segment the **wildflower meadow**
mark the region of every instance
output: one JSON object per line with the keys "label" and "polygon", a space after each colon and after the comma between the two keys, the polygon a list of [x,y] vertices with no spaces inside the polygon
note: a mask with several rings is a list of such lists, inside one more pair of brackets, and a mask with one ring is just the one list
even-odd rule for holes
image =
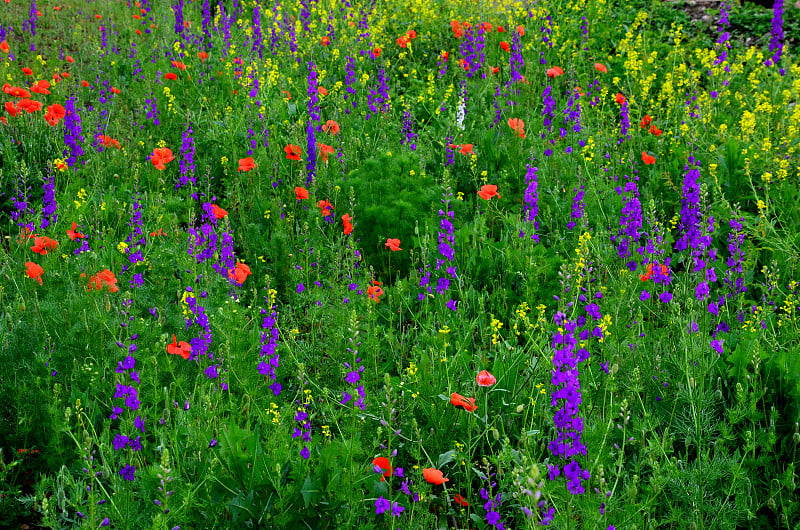
{"label": "wildflower meadow", "polygon": [[1,0],[0,10],[0,528],[239,529],[686,529],[800,529],[800,268],[800,66],[794,53],[800,34],[800,8],[781,0],[768,7],[723,0],[698,16],[679,3],[656,0],[440,0]]}

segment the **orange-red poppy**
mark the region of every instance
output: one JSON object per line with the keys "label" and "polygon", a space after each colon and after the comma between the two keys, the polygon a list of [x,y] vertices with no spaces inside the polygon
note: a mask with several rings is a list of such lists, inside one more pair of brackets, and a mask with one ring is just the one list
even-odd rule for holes
{"label": "orange-red poppy", "polygon": [[36,280],[41,286],[43,284],[41,277],[44,271],[42,267],[37,264],[33,262],[28,261],[25,262],[26,268],[26,272],[27,276],[31,278]]}
{"label": "orange-red poppy", "polygon": [[321,38],[320,43],[323,46],[329,46],[330,44],[330,39],[326,36],[325,36]]}
{"label": "orange-red poppy", "polygon": [[179,355],[187,361],[190,357],[192,349],[190,344],[184,341],[177,342],[176,336],[173,333],[173,342],[166,347],[168,354]]}
{"label": "orange-red poppy", "polygon": [[462,408],[468,412],[472,412],[479,407],[475,404],[475,398],[467,398],[455,392],[451,394],[451,404],[458,408]]}
{"label": "orange-red poppy", "polygon": [[481,370],[476,377],[476,381],[479,386],[486,387],[493,386],[496,382],[496,378],[489,372],[485,370]]}
{"label": "orange-red poppy", "polygon": [[345,235],[349,235],[352,231],[353,230],[352,219],[349,215],[349,213],[347,213],[342,216],[343,226],[343,230]]}
{"label": "orange-red poppy", "polygon": [[455,20],[451,21],[451,27],[456,38],[459,39],[463,36],[464,32],[464,28],[459,21]]}
{"label": "orange-red poppy", "polygon": [[23,67],[22,70],[23,74],[27,76],[29,76],[33,75],[33,72],[31,68],[27,67]]}
{"label": "orange-red poppy", "polygon": [[417,35],[414,29],[408,31],[406,35],[409,39],[414,39],[418,36]]}
{"label": "orange-red poppy", "polygon": [[491,72],[493,75],[499,73],[499,67],[491,67]]}
{"label": "orange-red poppy", "polygon": [[622,104],[626,102],[626,99],[623,94],[622,94],[618,92],[618,93],[615,94],[615,102],[621,105]]}
{"label": "orange-red poppy", "polygon": [[524,26],[520,25],[518,25],[516,29],[516,30],[520,37],[522,37],[525,35],[525,31]]}
{"label": "orange-red poppy", "polygon": [[483,22],[481,25],[481,28],[485,34],[491,32],[493,27],[491,23],[487,22]]}
{"label": "orange-red poppy", "polygon": [[663,132],[654,125],[651,125],[648,132],[656,136],[661,136],[662,133]]}
{"label": "orange-red poppy", "polygon": [[207,52],[203,51],[197,54],[198,58],[200,58],[201,62],[204,62],[208,57],[208,56]]}
{"label": "orange-red poppy", "polygon": [[57,248],[58,242],[46,236],[42,237],[36,237],[34,241],[34,246],[30,247],[33,252],[41,255],[45,255]]}
{"label": "orange-red poppy", "polygon": [[233,280],[239,285],[243,284],[247,277],[252,274],[250,268],[245,264],[240,262],[237,263],[235,268],[228,271],[228,277]]}
{"label": "orange-red poppy", "polygon": [[317,89],[318,93],[322,96],[327,96],[328,94],[328,90],[323,86],[318,86]]}
{"label": "orange-red poppy", "polygon": [[302,151],[300,147],[296,145],[289,144],[285,146],[284,150],[286,154],[286,158],[290,160],[294,160],[298,161],[302,159],[301,158]]}
{"label": "orange-red poppy", "polygon": [[[117,284],[117,280],[113,272],[108,269],[104,269],[96,274],[91,276],[87,287],[87,291],[97,290],[100,291],[105,286],[111,293],[119,291]],[[81,274],[81,277],[85,277],[85,274]]]}
{"label": "orange-red poppy", "polygon": [[509,43],[505,41],[501,41],[500,44],[501,49],[502,49],[507,52],[511,51],[510,50],[510,46]]}
{"label": "orange-red poppy", "polygon": [[45,119],[50,126],[56,126],[61,119],[65,118],[66,114],[66,110],[62,105],[58,104],[54,104],[47,107],[47,110],[44,116]]}
{"label": "orange-red poppy", "polygon": [[256,167],[254,160],[251,156],[247,158],[239,159],[239,163],[238,172],[247,172],[251,170]]}
{"label": "orange-red poppy", "polygon": [[515,132],[516,136],[522,138],[526,138],[524,130],[525,125],[524,121],[518,118],[509,118],[507,123],[511,129]]}
{"label": "orange-red poppy", "polygon": [[452,149],[459,149],[462,155],[473,155],[475,154],[473,150],[474,144],[449,144],[448,147]]}
{"label": "orange-red poppy", "polygon": [[47,95],[51,93],[48,89],[50,87],[50,83],[45,80],[41,80],[34,83],[31,87],[31,92],[40,94]]}
{"label": "orange-red poppy", "polygon": [[645,165],[651,165],[655,163],[655,157],[646,153],[644,150],[642,153],[642,161],[643,161]]}
{"label": "orange-red poppy", "polygon": [[86,237],[85,235],[77,231],[76,232],[77,226],[76,222],[72,222],[72,228],[67,230],[67,234],[70,239],[71,240],[80,239]]}
{"label": "orange-red poppy", "polygon": [[169,72],[164,75],[164,79],[169,80],[177,80],[177,76],[176,74],[172,72]]}
{"label": "orange-red poppy", "polygon": [[296,194],[296,199],[299,200],[304,200],[309,198],[309,193],[307,189],[297,186],[294,190]]}
{"label": "orange-red poppy", "polygon": [[87,80],[83,80],[81,83],[82,86],[85,87],[89,87],[89,82]]}
{"label": "orange-red poppy", "polygon": [[116,149],[121,149],[121,144],[116,140],[107,135],[101,135],[97,137],[101,141],[103,146],[108,147],[112,146],[118,148]]}
{"label": "orange-red poppy", "polygon": [[166,169],[165,165],[175,159],[172,152],[170,148],[155,148],[151,156],[151,161],[156,168],[160,170]]}
{"label": "orange-red poppy", "polygon": [[410,39],[405,35],[403,35],[396,40],[396,43],[402,48],[406,48]]}
{"label": "orange-red poppy", "polygon": [[4,41],[0,42],[0,50],[1,50],[5,53],[10,53],[10,47],[6,40],[2,40]]}
{"label": "orange-red poppy", "polygon": [[497,191],[497,186],[495,185],[488,184],[482,186],[480,190],[477,192],[480,197],[485,200],[489,200],[496,196],[500,199],[500,195]]}
{"label": "orange-red poppy", "polygon": [[212,212],[213,214],[215,219],[220,219],[226,217],[229,213],[215,204],[212,204]]}
{"label": "orange-red poppy", "polygon": [[74,58],[67,54],[65,58],[68,63],[74,63]]}
{"label": "orange-red poppy", "polygon": [[604,73],[608,73],[608,70],[606,66],[600,63],[596,63],[595,62],[594,67],[598,72]]}
{"label": "orange-red poppy", "polygon": [[381,283],[373,280],[372,285],[370,285],[367,290],[367,294],[368,298],[372,300],[379,304],[379,297],[385,293],[381,287]]}
{"label": "orange-red poppy", "polygon": [[173,67],[174,67],[182,71],[186,70],[186,68],[187,68],[185,64],[179,61],[173,60],[171,63]]}
{"label": "orange-red poppy", "polygon": [[642,119],[639,124],[642,129],[648,128],[651,124],[652,120],[650,116],[646,114]]}
{"label": "orange-red poppy", "polygon": [[556,66],[546,70],[546,75],[551,78],[555,78],[564,74],[564,72],[562,68],[558,66]]}
{"label": "orange-red poppy", "polygon": [[458,504],[463,507],[467,507],[470,505],[469,504],[464,497],[459,494],[455,494],[452,499]]}
{"label": "orange-red poppy", "polygon": [[376,48],[373,49],[372,54],[374,58],[376,58],[380,57],[382,51],[381,48],[376,47]]}
{"label": "orange-red poppy", "polygon": [[41,110],[42,106],[42,103],[36,100],[26,99],[21,99],[17,104],[18,108],[24,110],[28,113],[32,113]]}
{"label": "orange-red poppy", "polygon": [[323,216],[326,217],[330,215],[333,209],[332,205],[326,198],[325,200],[321,200],[317,202],[317,207],[319,207]]}
{"label": "orange-red poppy", "polygon": [[20,109],[17,108],[13,102],[9,101],[8,101],[4,103],[4,107],[7,113],[11,115],[12,117],[16,117],[19,113]]}
{"label": "orange-red poppy", "polygon": [[380,469],[382,474],[381,479],[382,483],[387,478],[392,477],[393,469],[391,463],[389,459],[385,457],[376,457],[372,462],[373,466]]}
{"label": "orange-red poppy", "polygon": [[317,147],[318,153],[322,158],[323,162],[327,162],[329,155],[333,154],[335,151],[334,147],[327,145],[323,143],[317,143]]}
{"label": "orange-red poppy", "polygon": [[339,134],[340,130],[340,126],[336,121],[332,120],[327,120],[325,124],[322,125],[322,130],[327,133],[334,135]]}
{"label": "orange-red poppy", "polygon": [[442,471],[434,468],[423,468],[423,475],[426,481],[432,484],[436,485],[440,485],[444,483],[449,481],[450,479],[444,477]]}
{"label": "orange-red poppy", "polygon": [[449,59],[449,52],[446,51],[442,51],[440,55],[442,62],[447,62]]}
{"label": "orange-red poppy", "polygon": [[400,247],[401,242],[400,239],[387,238],[385,245],[385,247],[389,248],[393,252],[402,250]]}

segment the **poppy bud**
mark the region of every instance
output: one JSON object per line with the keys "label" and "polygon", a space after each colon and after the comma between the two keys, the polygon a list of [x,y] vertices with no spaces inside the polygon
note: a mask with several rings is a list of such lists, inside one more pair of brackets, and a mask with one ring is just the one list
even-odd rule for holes
{"label": "poppy bud", "polygon": [[493,428],[492,431],[492,435],[495,440],[495,441],[499,441],[500,437],[500,435],[499,431],[495,428]]}
{"label": "poppy bud", "polygon": [[524,405],[522,404],[521,404],[516,407],[516,411],[517,413],[521,413],[524,409]]}
{"label": "poppy bud", "polygon": [[22,312],[25,312],[26,310],[26,306],[24,302],[21,302],[19,306],[19,310]]}

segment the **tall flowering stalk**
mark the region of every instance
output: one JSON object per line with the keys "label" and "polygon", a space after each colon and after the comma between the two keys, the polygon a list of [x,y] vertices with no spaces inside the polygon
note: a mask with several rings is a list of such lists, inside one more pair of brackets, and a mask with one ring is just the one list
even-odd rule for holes
{"label": "tall flowering stalk", "polygon": [[172,8],[175,19],[174,29],[174,33],[179,36],[184,37],[185,28],[184,23],[184,16],[183,12],[184,4],[183,0],[178,0],[177,3],[172,5]]}
{"label": "tall flowering stalk", "polygon": [[[536,218],[538,214],[538,183],[537,176],[538,168],[528,164],[526,174],[526,189],[524,195],[523,222],[527,223],[532,225],[531,239],[538,244],[540,238],[536,232],[539,228],[539,224]],[[527,234],[521,229],[518,237],[523,238]]]}
{"label": "tall flowering stalk", "polygon": [[268,289],[268,295],[265,299],[271,309],[261,309],[261,314],[265,315],[262,322],[262,328],[260,341],[261,347],[259,354],[260,360],[258,366],[258,371],[261,375],[269,378],[272,382],[270,388],[275,396],[279,395],[282,389],[281,384],[277,382],[277,377],[274,371],[278,368],[280,358],[277,352],[277,343],[280,333],[277,324],[277,312],[275,300],[277,291],[273,289]]}
{"label": "tall flowering stalk", "polygon": [[259,57],[263,59],[263,41],[260,12],[258,3],[256,3],[253,8],[252,21],[253,39],[252,48],[254,52],[258,53]]}
{"label": "tall flowering stalk", "polygon": [[23,23],[23,31],[27,29],[31,34],[31,44],[30,51],[35,51],[35,45],[34,40],[36,33],[36,23],[38,16],[38,12],[35,0],[32,0],[29,7],[28,19]]}
{"label": "tall flowering stalk", "polygon": [[[351,317],[351,326],[349,330],[354,335],[348,339],[349,343],[347,350],[352,360],[352,364],[346,361],[344,364],[348,371],[345,377],[345,382],[351,385],[355,386],[355,393],[358,396],[354,405],[363,411],[365,407],[364,399],[365,395],[364,387],[361,381],[361,375],[365,369],[358,354],[358,348],[361,343],[356,341],[360,332],[358,329],[358,321],[354,313]],[[340,403],[344,405],[351,401],[354,396],[347,391],[343,389]]]}
{"label": "tall flowering stalk", "polygon": [[[460,50],[462,58],[462,66],[468,78],[472,78],[476,73],[480,71],[485,58],[484,52],[485,46],[485,40],[482,24],[481,26],[473,26],[467,29],[465,33],[460,46]],[[486,74],[482,71],[482,77],[485,78]],[[474,32],[477,27],[477,34]]]}
{"label": "tall flowering stalk", "polygon": [[[457,280],[456,268],[454,263],[455,257],[454,245],[455,241],[453,220],[454,212],[451,208],[452,191],[448,185],[443,190],[442,202],[444,207],[439,210],[440,228],[438,234],[438,255],[435,261],[436,280],[435,289],[437,294],[448,293],[451,282]],[[420,282],[420,286],[425,288],[428,294],[433,294],[434,285],[431,270],[426,270]],[[457,303],[448,295],[447,307],[453,311],[457,311]],[[426,296],[423,291],[419,296],[419,300],[424,300]]]}
{"label": "tall flowering stalk", "polygon": [[522,76],[521,71],[524,67],[524,60],[522,56],[519,32],[514,31],[511,46],[511,52],[509,60],[510,72],[510,77],[509,84],[524,81],[524,76]]}
{"label": "tall flowering stalk", "polygon": [[[774,54],[765,61],[765,66],[777,65],[780,60],[784,44],[782,42],[784,38],[783,25],[783,18],[784,0],[775,0],[773,7],[773,13],[771,33],[771,37],[769,49]],[[785,69],[781,67],[779,70],[781,76],[785,75]]]}
{"label": "tall flowering stalk", "polygon": [[[346,94],[342,97],[346,103],[350,98],[352,105],[354,111],[357,107],[356,97],[357,93],[353,86],[355,79],[355,59],[348,55],[345,70],[345,78]],[[350,108],[345,107],[345,113],[350,114]]]}
{"label": "tall flowering stalk", "polygon": [[192,125],[189,121],[183,133],[180,152],[181,158],[179,162],[180,171],[180,175],[175,185],[175,191],[191,182],[195,186],[196,185],[195,168],[194,160],[195,148],[193,137]]}
{"label": "tall flowering stalk", "polygon": [[418,136],[414,131],[414,120],[412,116],[408,105],[406,105],[404,112],[404,119],[402,129],[401,145],[408,144],[412,151],[416,150],[416,144],[415,142]]}
{"label": "tall flowering stalk", "polygon": [[307,157],[306,168],[307,172],[306,185],[307,187],[311,185],[315,179],[316,153],[316,149],[315,128],[318,129],[320,120],[318,101],[317,73],[313,61],[308,61],[308,89],[307,93],[308,97],[308,107],[309,119],[307,125]]}
{"label": "tall flowering stalk", "polygon": [[43,194],[42,217],[40,225],[40,228],[43,229],[56,222],[58,217],[57,213],[57,204],[55,194],[55,177],[51,166],[47,170],[47,175],[44,179],[43,184]]}
{"label": "tall flowering stalk", "polygon": [[63,155],[68,166],[73,167],[79,158],[84,152],[81,145],[84,141],[82,133],[81,120],[75,105],[74,95],[66,100],[64,107],[66,112],[64,120],[64,140],[65,148],[63,151]]}

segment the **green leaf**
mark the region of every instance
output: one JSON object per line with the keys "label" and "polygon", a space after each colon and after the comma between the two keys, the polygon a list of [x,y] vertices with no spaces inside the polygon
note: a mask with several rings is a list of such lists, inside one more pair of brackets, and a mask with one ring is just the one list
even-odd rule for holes
{"label": "green leaf", "polygon": [[455,450],[451,450],[441,454],[438,456],[437,469],[440,469],[447,464],[453,461],[455,456],[456,452]]}
{"label": "green leaf", "polygon": [[321,497],[322,493],[321,485],[319,481],[316,477],[312,477],[312,475],[308,475],[305,480],[301,490],[306,509],[312,503],[316,504]]}

